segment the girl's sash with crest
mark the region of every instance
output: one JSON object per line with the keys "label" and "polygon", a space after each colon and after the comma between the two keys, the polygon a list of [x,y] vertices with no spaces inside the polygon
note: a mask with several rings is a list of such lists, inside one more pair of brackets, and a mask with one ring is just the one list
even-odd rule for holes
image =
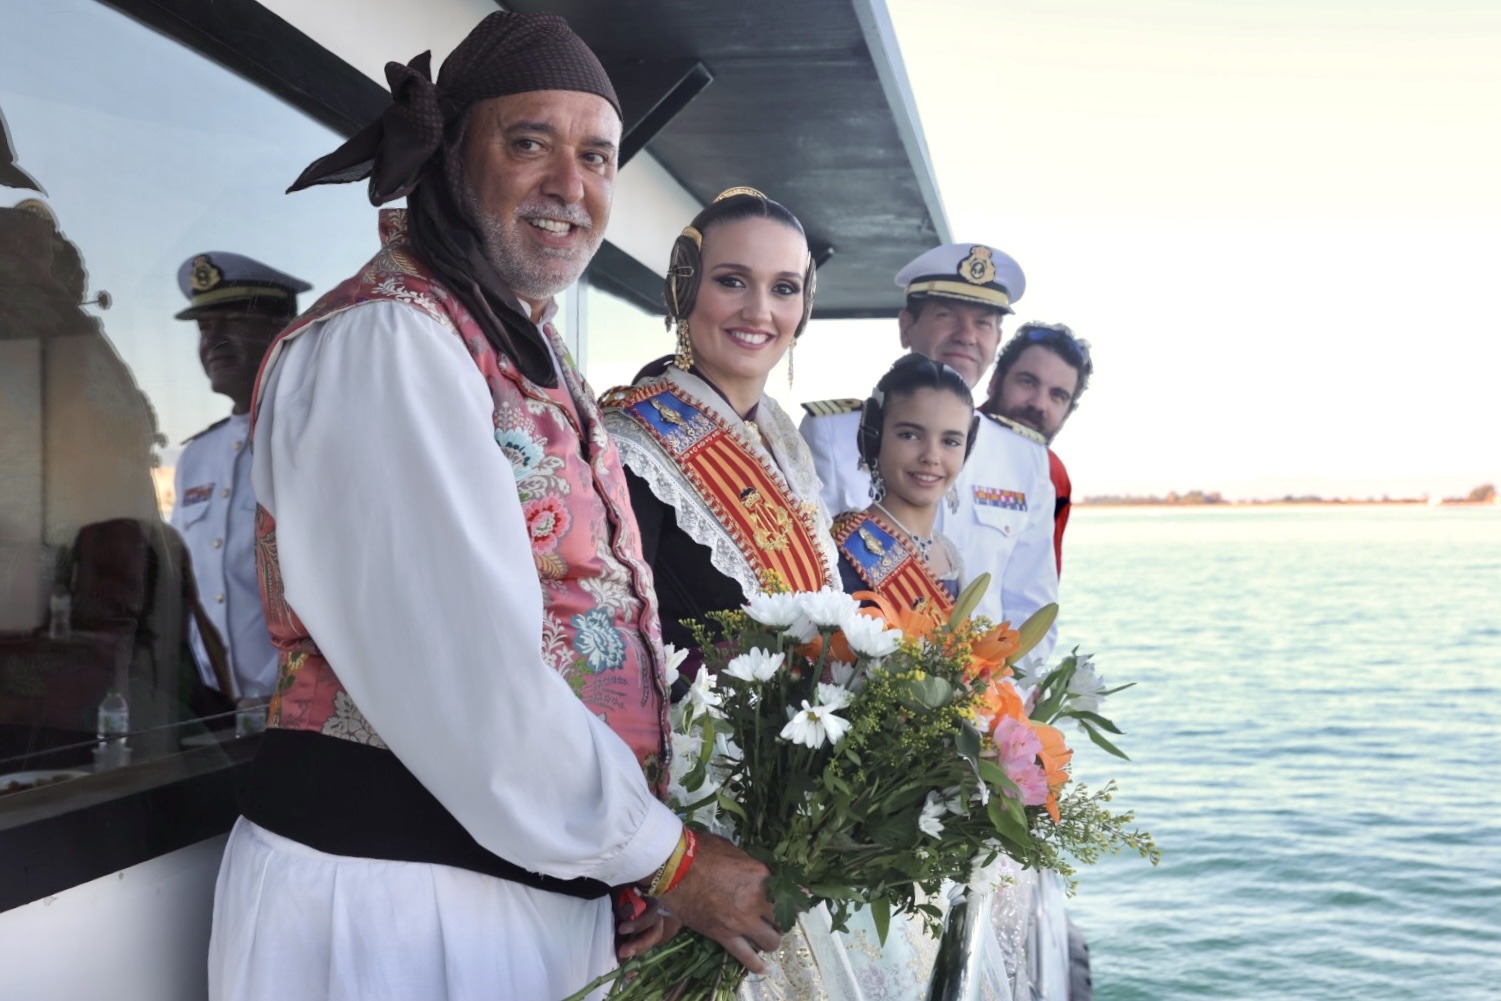
{"label": "girl's sash with crest", "polygon": [[870,589],[909,608],[937,610],[946,617],[953,609],[953,598],[932,574],[901,533],[875,514],[866,512],[846,512],[834,520],[833,536],[838,549]]}
{"label": "girl's sash with crest", "polygon": [[796,591],[813,591],[832,586],[820,548],[813,513],[789,497],[767,461],[747,447],[715,411],[669,383],[658,383],[610,392],[601,404],[629,416],[659,446],[728,533],[764,588],[783,587]]}

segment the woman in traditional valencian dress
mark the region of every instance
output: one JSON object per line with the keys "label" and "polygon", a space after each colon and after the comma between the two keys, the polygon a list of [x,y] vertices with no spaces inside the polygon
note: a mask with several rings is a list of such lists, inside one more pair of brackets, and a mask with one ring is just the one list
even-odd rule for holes
{"label": "woman in traditional valencian dress", "polygon": [[751,594],[773,587],[802,591],[839,586],[834,554],[828,539],[830,518],[819,499],[819,482],[806,447],[790,418],[764,391],[770,370],[790,351],[812,308],[814,271],[800,223],[785,207],[748,188],[728,190],[700,213],[675,241],[665,295],[670,320],[677,324],[677,354],[649,365],[631,387],[610,391],[602,400],[606,422],[624,462],[646,559],[653,566],[665,640],[680,648],[692,647],[692,637],[680,621],[742,606]]}
{"label": "woman in traditional valencian dress", "polygon": [[834,524],[834,538],[839,551],[842,582],[847,592],[874,591],[902,606],[932,610],[946,618],[956,597],[962,570],[960,556],[953,544],[933,529],[939,506],[949,495],[975,440],[976,418],[969,389],[957,371],[914,352],[900,358],[881,379],[862,409],[858,445],[862,465],[871,472],[873,503],[863,511],[842,513]]}
{"label": "woman in traditional valencian dress", "polygon": [[[676,356],[648,365],[632,386],[606,392],[601,401],[605,421],[624,463],[647,562],[653,567],[665,641],[685,650],[693,646],[692,634],[680,623],[744,605],[751,595],[771,588],[807,591],[840,586],[829,518],[809,453],[793,422],[764,391],[770,371],[791,349],[811,313],[815,273],[801,224],[786,208],[752,189],[736,188],[719,195],[675,241],[664,295],[670,320],[677,324]],[[839,940],[813,926],[809,936],[805,919],[786,933],[781,950],[767,958],[771,973],[746,981],[741,997],[809,1001],[857,1001]]]}

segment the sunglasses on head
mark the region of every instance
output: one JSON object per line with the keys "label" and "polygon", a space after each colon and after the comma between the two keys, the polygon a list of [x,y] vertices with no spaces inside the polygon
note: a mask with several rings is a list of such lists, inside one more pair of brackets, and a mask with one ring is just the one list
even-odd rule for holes
{"label": "sunglasses on head", "polygon": [[1067,332],[1051,327],[1031,327],[1024,332],[1027,340],[1034,343],[1059,340],[1067,342],[1081,358],[1081,364],[1087,367],[1090,363],[1090,353],[1087,346]]}

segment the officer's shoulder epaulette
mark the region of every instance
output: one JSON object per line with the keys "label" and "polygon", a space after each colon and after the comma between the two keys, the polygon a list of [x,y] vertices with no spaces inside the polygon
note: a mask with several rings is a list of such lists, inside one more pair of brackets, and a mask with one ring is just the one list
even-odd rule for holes
{"label": "officer's shoulder epaulette", "polygon": [[1045,447],[1047,446],[1047,439],[1041,434],[1035,430],[1005,417],[985,412],[984,416],[998,425],[1027,439]]}
{"label": "officer's shoulder epaulette", "polygon": [[856,398],[845,398],[808,402],[802,404],[804,410],[811,416],[818,417],[835,415],[860,411],[863,407],[865,400]]}
{"label": "officer's shoulder epaulette", "polygon": [[224,425],[229,421],[230,417],[226,417],[208,426],[191,436],[181,441],[180,445],[186,445],[195,440]]}

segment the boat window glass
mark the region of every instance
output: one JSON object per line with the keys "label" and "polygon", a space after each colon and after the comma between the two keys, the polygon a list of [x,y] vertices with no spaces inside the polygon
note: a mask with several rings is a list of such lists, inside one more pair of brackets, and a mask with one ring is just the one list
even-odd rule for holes
{"label": "boat window glass", "polygon": [[[175,477],[185,440],[229,415],[231,402],[212,391],[199,356],[197,323],[173,319],[188,303],[178,286],[178,266],[195,255],[219,251],[244,255],[311,283],[302,307],[356,269],[377,247],[376,216],[361,185],[326,186],[289,196],[283,190],[309,161],[335,148],[342,137],[261,88],[96,0],[50,0],[9,6],[4,18],[5,56],[0,62],[0,109],[7,135],[0,161],[0,743],[0,795],[105,766],[147,762],[196,743],[222,742],[255,722],[207,684],[189,640],[194,611],[181,537],[168,526],[181,488],[205,509],[220,503],[226,476],[201,472],[185,485]],[[101,704],[105,723],[121,722],[129,736],[95,754]],[[222,579],[201,581],[200,606],[228,601]],[[111,688],[122,695],[129,718],[120,722]]]}
{"label": "boat window glass", "polygon": [[591,286],[585,286],[584,311],[590,331],[596,333],[585,344],[582,363],[588,381],[598,391],[629,384],[641,367],[649,361],[674,352],[676,344],[675,333],[664,329],[662,317],[649,314],[628,301]]}

